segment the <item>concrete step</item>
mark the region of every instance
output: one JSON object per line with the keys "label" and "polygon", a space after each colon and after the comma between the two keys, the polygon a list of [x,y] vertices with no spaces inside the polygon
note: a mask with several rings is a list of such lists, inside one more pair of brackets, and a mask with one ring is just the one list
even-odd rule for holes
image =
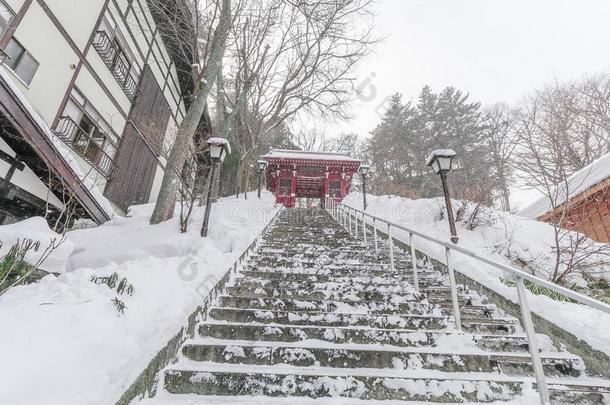
{"label": "concrete step", "polygon": [[[271,279],[258,277],[244,276],[236,279],[236,284],[241,286],[260,287],[279,289],[299,289],[306,288],[321,289],[338,285],[343,286],[349,286],[353,288],[366,289],[373,289],[377,288],[381,289],[396,288],[400,288],[404,290],[411,290],[415,288],[410,280],[393,280],[389,278],[381,277],[334,277],[336,278],[325,277],[325,280],[310,280],[306,281],[298,280],[291,280]],[[429,288],[443,289],[447,287],[435,280],[433,281],[423,280],[419,283],[419,287],[425,290]]]}
{"label": "concrete step", "polygon": [[[376,302],[351,304],[338,301],[314,300],[302,300],[267,298],[254,298],[224,295],[219,297],[219,306],[247,309],[280,310],[303,312],[336,312],[382,314],[404,314],[427,315],[451,315],[453,306],[449,303],[441,305],[417,302],[409,302],[396,304]],[[494,306],[462,306],[461,311],[464,316],[471,316],[491,318],[495,316],[502,316],[502,313],[497,311]]]}
{"label": "concrete step", "polygon": [[[177,394],[224,395],[237,396],[241,395],[307,397],[319,398],[324,397],[342,397],[379,400],[425,401],[436,402],[479,402],[506,401],[514,398],[535,385],[531,378],[518,378],[489,373],[445,373],[422,370],[418,373],[412,371],[363,369],[355,370],[348,374],[344,369],[327,368],[323,369],[309,369],[301,367],[251,365],[224,365],[217,363],[198,363],[195,370],[190,362],[180,362],[165,371],[164,386],[168,392]],[[606,386],[600,386],[567,383],[560,379],[550,384],[553,400],[565,404],[602,404],[603,398],[599,392],[606,390]]]}
{"label": "concrete step", "polygon": [[433,330],[446,328],[448,324],[447,317],[442,316],[392,315],[359,314],[333,313],[324,312],[316,313],[281,311],[272,311],[248,309],[225,308],[211,308],[208,315],[215,320],[231,322],[253,322],[267,324],[296,325],[312,325],[328,327],[345,326],[364,326],[387,329],[418,329]]}
{"label": "concrete step", "polygon": [[[523,353],[489,353],[484,351],[459,353],[449,347],[444,353],[442,349],[406,349],[386,347],[375,345],[340,345],[300,344],[289,344],[248,341],[227,341],[210,339],[186,341],[182,349],[182,355],[189,360],[221,363],[263,365],[273,365],[282,364],[305,367],[362,368],[397,369],[426,369],[447,372],[486,372],[503,373],[507,375],[534,375],[529,354]],[[582,374],[583,364],[579,358],[556,353],[542,353],[544,372],[550,376],[563,376],[578,377]]]}
{"label": "concrete step", "polygon": [[[282,289],[268,288],[265,286],[246,286],[234,285],[227,288],[229,294],[235,296],[243,296],[257,298],[273,298],[288,299],[311,300],[328,300],[341,301],[349,303],[366,302],[385,302],[398,303],[416,301],[420,302],[425,300],[436,303],[446,302],[450,302],[450,295],[448,290],[430,291],[426,294],[423,292],[417,292],[412,288],[408,290],[398,287],[389,287],[385,289],[379,288],[369,288],[362,290],[349,286],[335,285],[335,288],[319,289],[308,288],[296,289]],[[479,297],[472,295],[459,294],[460,303],[468,305],[476,304]]]}
{"label": "concrete step", "polygon": [[[412,282],[413,277],[411,272],[402,272],[376,271],[378,272],[364,271],[362,275],[358,275],[352,270],[346,275],[328,270],[324,271],[306,273],[302,272],[280,271],[260,271],[249,268],[240,271],[240,275],[245,278],[285,281],[304,282],[327,282],[331,281],[342,282],[343,280],[356,279],[363,283],[384,282]],[[418,274],[418,280],[422,283],[426,282],[431,285],[436,282],[443,285],[449,282],[439,273],[433,272],[420,271]]]}
{"label": "concrete step", "polygon": [[441,331],[407,330],[352,327],[329,327],[300,325],[289,325],[269,324],[213,322],[209,321],[198,326],[199,336],[222,339],[272,341],[281,342],[299,342],[305,340],[312,339],[340,344],[344,343],[365,344],[381,344],[402,347],[435,347],[450,337],[455,343],[460,342],[466,347],[477,348],[494,351],[508,351],[512,352],[527,351],[528,347],[525,337],[521,335],[516,336],[495,334],[469,333],[455,333],[448,330]]}

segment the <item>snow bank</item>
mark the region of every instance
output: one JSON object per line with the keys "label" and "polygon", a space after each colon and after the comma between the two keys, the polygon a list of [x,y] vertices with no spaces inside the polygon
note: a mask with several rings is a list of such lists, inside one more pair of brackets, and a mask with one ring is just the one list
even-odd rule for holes
{"label": "snow bank", "polygon": [[25,262],[36,265],[43,255],[45,255],[45,250],[52,245],[57,246],[47,257],[42,264],[40,268],[49,272],[57,273],[61,273],[65,271],[67,261],[74,248],[73,242],[69,240],[62,240],[62,236],[56,233],[50,229],[45,219],[41,217],[34,217],[17,223],[8,225],[0,226],[0,242],[2,242],[2,246],[0,246],[0,257],[6,255],[11,247],[19,241],[29,239],[40,242],[40,247],[38,251],[30,250],[25,257]]}
{"label": "snow bank", "polygon": [[[468,230],[464,223],[458,223],[459,245],[500,262],[519,268],[519,261],[527,261],[541,276],[551,271],[553,252],[553,232],[552,225],[522,218],[518,216],[490,209],[481,216],[482,220],[474,230]],[[610,354],[610,314],[605,313],[582,305],[556,301],[546,296],[529,294],[528,299],[532,310],[536,313],[586,342],[594,348]],[[413,200],[394,196],[377,196],[367,195],[367,212],[395,223],[445,241],[449,242],[449,232],[444,205],[442,198]],[[516,289],[509,287],[502,282],[503,272],[491,266],[460,254],[454,254],[452,258],[455,269],[514,302],[518,302]],[[444,248],[434,243],[416,238],[415,245],[417,249],[441,262],[445,262]],[[344,201],[346,205],[362,209],[362,194],[352,192]],[[408,241],[408,236],[405,232],[393,231],[393,236],[404,241]],[[445,215],[442,219],[442,211]]]}
{"label": "snow bank", "polygon": [[[226,198],[214,204],[208,239],[199,238],[202,210],[196,209],[188,234],[179,234],[178,218],[153,226],[147,224],[152,205],[132,207],[130,218],[116,218],[97,228],[70,232],[67,237],[76,247],[66,266],[72,270],[57,277],[48,276],[36,284],[13,288],[0,298],[0,359],[0,404],[47,404],[78,405],[114,403],[136,378],[152,358],[179,330],[210,290],[277,211],[272,194],[264,193],[262,200]],[[119,295],[126,305],[125,315],[119,315],[111,300],[118,295],[107,286],[91,283],[91,275],[108,276],[114,272],[127,279],[136,287],[133,296]]]}

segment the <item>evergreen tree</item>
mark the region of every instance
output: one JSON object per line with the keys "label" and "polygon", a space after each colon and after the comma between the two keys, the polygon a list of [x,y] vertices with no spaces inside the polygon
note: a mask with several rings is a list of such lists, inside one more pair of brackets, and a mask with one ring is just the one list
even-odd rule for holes
{"label": "evergreen tree", "polygon": [[400,93],[393,96],[387,110],[378,126],[372,132],[372,136],[367,146],[367,156],[375,170],[373,187],[377,187],[377,192],[391,193],[415,197],[428,197],[440,195],[442,191],[439,181],[429,168],[425,166],[425,158],[434,149],[455,149],[457,156],[451,181],[455,197],[490,203],[495,185],[491,177],[489,155],[484,135],[484,127],[479,103],[469,101],[469,96],[452,87],[448,87],[438,94],[434,93],[430,87],[426,85],[419,94],[417,105],[403,104]]}

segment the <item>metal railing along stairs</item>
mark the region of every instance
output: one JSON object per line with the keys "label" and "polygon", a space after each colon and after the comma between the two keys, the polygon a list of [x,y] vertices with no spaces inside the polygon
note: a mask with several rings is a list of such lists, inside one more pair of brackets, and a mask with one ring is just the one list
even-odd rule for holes
{"label": "metal railing along stairs", "polygon": [[[515,280],[518,296],[518,301],[528,344],[541,404],[546,405],[551,403],[549,391],[543,369],[538,342],[536,337],[524,281],[544,287],[584,305],[610,314],[610,305],[584,295],[523,271],[447,241],[441,240],[425,234],[344,204],[340,204],[331,198],[325,198],[325,209],[354,236],[358,238],[362,237],[365,244],[367,243],[367,227],[372,228],[375,252],[379,252],[378,232],[385,233],[389,244],[389,252],[390,270],[395,271],[394,239],[404,243],[410,247],[413,277],[415,290],[419,291],[415,241],[417,237],[434,243],[444,248],[446,264],[449,278],[454,319],[457,332],[462,330],[461,313],[459,304],[455,270],[452,264],[452,254],[457,253],[467,256],[511,275]],[[393,229],[408,233],[408,240],[404,241],[392,235]]]}

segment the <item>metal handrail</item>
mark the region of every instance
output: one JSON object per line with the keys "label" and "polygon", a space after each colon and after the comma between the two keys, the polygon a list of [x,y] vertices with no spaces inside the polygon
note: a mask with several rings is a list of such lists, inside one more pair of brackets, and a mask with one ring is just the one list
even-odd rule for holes
{"label": "metal handrail", "polygon": [[[443,247],[445,251],[446,261],[450,284],[454,320],[456,329],[461,332],[461,316],[454,270],[451,258],[452,250],[509,273],[515,278],[523,325],[525,330],[541,404],[550,404],[550,397],[543,368],[538,344],[529,307],[524,280],[543,286],[575,301],[606,313],[610,314],[610,305],[553,283],[470,250],[425,234],[420,232],[368,213],[345,204],[338,204],[334,199],[326,197],[325,202],[325,207],[338,222],[348,229],[351,234],[358,238],[358,223],[360,215],[362,223],[363,240],[366,244],[366,228],[372,224],[367,224],[367,217],[372,220],[375,251],[378,253],[377,221],[387,225],[387,234],[389,246],[390,268],[394,270],[394,257],[393,240],[397,238],[391,234],[393,228],[409,233],[409,241],[404,243],[410,246],[412,267],[415,289],[419,291],[417,279],[417,267],[416,252],[414,244],[415,237],[419,237]],[[352,224],[354,224],[354,230],[352,233]]]}
{"label": "metal handrail", "polygon": [[130,101],[134,101],[137,91],[137,81],[133,76],[131,72],[131,65],[125,61],[126,55],[122,50],[118,49],[104,30],[99,30],[96,33],[92,44],[99,54],[104,62],[108,67]]}
{"label": "metal handrail", "polygon": [[483,262],[508,272],[523,279],[542,286],[580,303],[594,308],[610,314],[610,305],[604,303],[600,301],[556,284],[511,266],[504,264],[485,256],[450,242],[444,241],[398,224],[391,222],[387,220],[347,205],[341,204],[343,206],[358,213],[363,214],[367,217],[382,222],[390,224],[394,228],[404,231],[432,242]]}
{"label": "metal handrail", "polygon": [[[109,178],[113,167],[117,166],[111,156],[106,153],[103,149],[91,136],[88,132],[83,129],[69,116],[61,116],[57,126],[54,130],[54,133],[67,145],[92,166],[96,168],[105,178]],[[85,137],[87,144],[84,149],[94,148],[96,157],[94,158],[87,156],[81,145],[76,144],[74,141],[77,136]]]}

